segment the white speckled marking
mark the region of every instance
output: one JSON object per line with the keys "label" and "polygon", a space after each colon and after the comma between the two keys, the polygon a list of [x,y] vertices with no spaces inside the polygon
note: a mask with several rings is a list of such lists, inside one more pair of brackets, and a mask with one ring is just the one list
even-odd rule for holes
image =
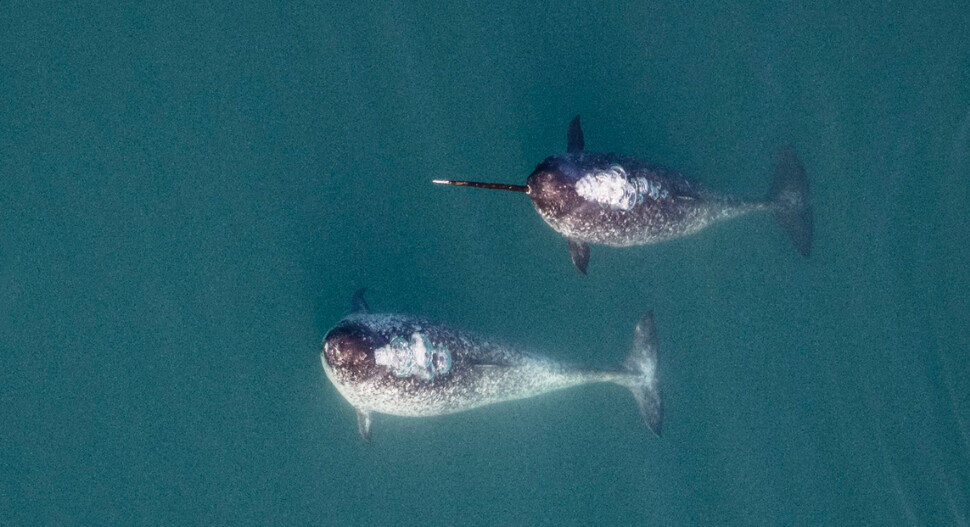
{"label": "white speckled marking", "polygon": [[612,165],[609,169],[594,172],[583,177],[576,182],[576,190],[577,194],[587,200],[605,205],[613,209],[630,210],[643,202],[646,197],[655,200],[667,198],[670,194],[659,182],[640,177],[630,178],[624,168],[619,165]]}
{"label": "white speckled marking", "polygon": [[400,336],[396,337],[387,345],[375,350],[374,354],[376,363],[387,367],[393,375],[400,378],[413,376],[426,380],[430,380],[437,376],[448,374],[451,367],[452,361],[450,350],[443,346],[434,346],[422,333],[413,332],[408,340]]}

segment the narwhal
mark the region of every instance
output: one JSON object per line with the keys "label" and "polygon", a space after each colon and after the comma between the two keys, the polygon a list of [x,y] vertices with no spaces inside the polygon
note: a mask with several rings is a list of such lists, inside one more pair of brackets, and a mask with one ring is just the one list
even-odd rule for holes
{"label": "narwhal", "polygon": [[439,184],[525,192],[544,221],[567,239],[573,263],[584,275],[587,271],[590,244],[622,247],[655,243],[693,234],[712,224],[758,211],[770,212],[785,230],[797,250],[806,257],[810,254],[813,234],[813,217],[806,174],[793,148],[789,146],[780,149],[775,160],[773,181],[765,200],[747,200],[710,191],[677,171],[639,159],[585,151],[580,119],[577,115],[570,123],[567,134],[567,153],[548,157],[537,166],[523,185],[447,180],[432,180]]}
{"label": "narwhal", "polygon": [[481,336],[465,332],[412,315],[371,313],[360,290],[353,297],[354,312],[340,321],[325,336],[320,356],[324,371],[337,390],[356,410],[358,431],[365,440],[369,440],[373,413],[403,416],[431,416],[454,413],[496,403],[532,397],[553,391],[590,383],[613,383],[631,390],[649,430],[660,436],[663,412],[657,369],[657,348],[653,316],[650,312],[641,318],[635,328],[632,348],[622,367],[614,369],[578,368]]}

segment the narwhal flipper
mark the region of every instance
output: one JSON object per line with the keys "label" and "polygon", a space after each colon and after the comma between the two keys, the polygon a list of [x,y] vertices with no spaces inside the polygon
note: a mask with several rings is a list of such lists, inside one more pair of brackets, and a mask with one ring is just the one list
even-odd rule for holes
{"label": "narwhal flipper", "polygon": [[[585,146],[584,141],[584,135],[581,127],[580,116],[577,114],[569,124],[567,132],[567,152],[572,153],[582,152]],[[572,261],[577,269],[583,274],[587,275],[587,270],[589,258],[589,246],[582,242],[570,239],[568,242]]]}
{"label": "narwhal flipper", "polygon": [[578,270],[585,275],[587,274],[587,270],[589,258],[589,247],[586,243],[570,239],[568,242],[572,261]]}
{"label": "narwhal flipper", "polygon": [[370,313],[370,309],[364,297],[364,293],[366,292],[366,288],[362,288],[355,291],[351,301],[352,313]]}
{"label": "narwhal flipper", "polygon": [[580,122],[580,116],[576,115],[569,125],[567,133],[567,153],[576,153],[584,151],[584,136]]}
{"label": "narwhal flipper", "polygon": [[372,421],[371,413],[366,411],[355,408],[357,420],[358,431],[362,438],[366,442],[370,442],[371,435],[370,434],[370,429]]}

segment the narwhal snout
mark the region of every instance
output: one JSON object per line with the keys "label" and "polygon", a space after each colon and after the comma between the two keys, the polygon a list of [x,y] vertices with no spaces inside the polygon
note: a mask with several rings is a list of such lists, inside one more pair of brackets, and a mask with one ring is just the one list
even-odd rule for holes
{"label": "narwhal snout", "polygon": [[323,359],[333,370],[352,370],[359,371],[374,366],[374,350],[380,347],[379,337],[368,329],[356,324],[350,323],[348,324],[341,324],[334,328],[326,335],[321,353]]}

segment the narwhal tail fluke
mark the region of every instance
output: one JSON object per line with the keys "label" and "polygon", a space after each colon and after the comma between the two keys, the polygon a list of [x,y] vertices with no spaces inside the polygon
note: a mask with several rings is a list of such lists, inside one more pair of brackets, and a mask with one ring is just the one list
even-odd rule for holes
{"label": "narwhal tail fluke", "polygon": [[767,197],[772,207],[772,213],[776,220],[785,230],[798,252],[807,257],[811,251],[813,236],[813,213],[810,201],[808,180],[804,170],[792,146],[786,146],[780,150],[775,161],[774,178]]}
{"label": "narwhal tail fluke", "polygon": [[639,321],[636,327],[631,351],[623,366],[624,370],[633,375],[626,377],[622,384],[631,391],[639,407],[641,415],[649,428],[657,436],[661,435],[663,415],[663,406],[658,374],[656,331],[652,312],[643,316]]}

